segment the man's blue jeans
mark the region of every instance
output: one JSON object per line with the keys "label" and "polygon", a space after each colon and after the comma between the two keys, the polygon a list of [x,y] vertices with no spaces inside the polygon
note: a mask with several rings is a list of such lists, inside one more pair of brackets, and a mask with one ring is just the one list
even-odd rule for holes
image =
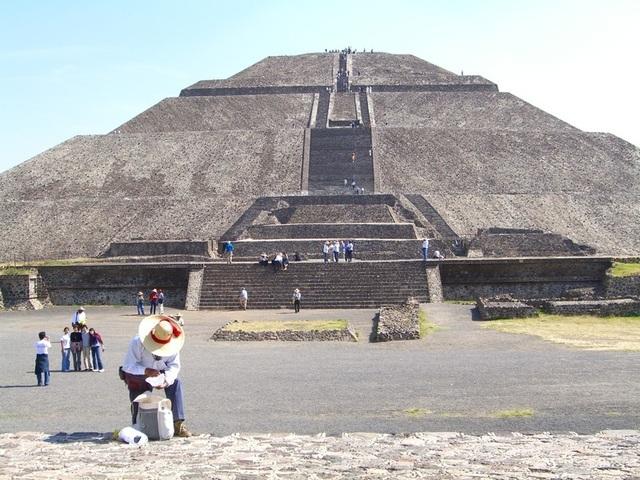
{"label": "man's blue jeans", "polygon": [[62,350],[62,362],[61,369],[64,373],[70,370],[70,355],[71,351],[70,348],[66,348]]}
{"label": "man's blue jeans", "polygon": [[423,256],[423,260],[426,261],[427,261],[428,255],[428,248],[424,248],[423,246],[422,250]]}

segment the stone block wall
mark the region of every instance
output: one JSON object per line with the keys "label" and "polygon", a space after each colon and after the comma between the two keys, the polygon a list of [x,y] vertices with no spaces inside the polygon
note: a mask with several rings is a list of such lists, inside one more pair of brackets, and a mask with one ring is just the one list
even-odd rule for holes
{"label": "stone block wall", "polygon": [[537,309],[523,302],[516,300],[509,296],[502,297],[486,298],[480,297],[477,299],[476,306],[482,320],[488,320],[512,318],[524,318],[536,316],[538,313]]}
{"label": "stone block wall", "polygon": [[253,225],[248,228],[245,238],[264,239],[301,239],[308,238],[331,239],[383,238],[388,239],[405,239],[416,238],[416,232],[413,224],[368,224],[364,223],[358,224],[296,224],[274,225]]}
{"label": "stone block wall", "polygon": [[0,275],[0,309],[16,309],[23,310],[41,309],[45,305],[49,303],[48,294],[37,274],[27,274],[23,275]]}
{"label": "stone block wall", "polygon": [[[293,262],[293,253],[298,252],[305,260],[322,258],[322,246],[324,239],[317,240],[247,240],[234,242],[234,258],[256,261],[262,252],[272,255],[277,252],[286,252]],[[367,260],[422,259],[421,240],[409,240],[387,239],[379,240],[363,239],[354,241],[354,257],[356,261]],[[430,244],[432,252],[438,249],[442,252],[448,252],[447,246],[443,241],[432,240]],[[222,254],[224,243],[219,243],[218,251]]]}
{"label": "stone block wall", "polygon": [[611,316],[617,316],[640,315],[640,301],[636,298],[621,298],[623,299],[599,300],[567,301],[552,301],[544,302],[543,307],[544,311],[551,314],[568,315],[588,315]]}
{"label": "stone block wall", "polygon": [[605,296],[608,298],[639,297],[640,297],[640,276],[617,277],[607,276],[605,282]]}
{"label": "stone block wall", "polygon": [[188,255],[211,257],[214,250],[213,241],[177,240],[153,241],[149,240],[146,241],[112,242],[103,256],[108,257],[137,256]]}
{"label": "stone block wall", "polygon": [[189,265],[179,266],[138,264],[136,265],[77,265],[50,267],[40,267],[39,271],[48,290],[51,301],[56,305],[91,305],[110,304],[135,305],[137,291],[143,291],[146,299],[152,288],[162,288],[166,296],[165,306],[180,308],[185,306],[189,276]]}
{"label": "stone block wall", "polygon": [[499,259],[464,259],[446,260],[441,263],[441,275],[445,300],[465,300],[481,297],[490,297],[507,294],[520,299],[552,299],[565,297],[569,291],[579,288],[589,288],[602,291],[607,270],[611,263],[611,259],[592,257],[567,257],[563,258],[527,258],[503,260]]}
{"label": "stone block wall", "polygon": [[381,342],[395,340],[408,340],[420,338],[419,307],[418,303],[408,303],[404,305],[388,307],[382,307],[379,311],[376,333],[376,341]]}

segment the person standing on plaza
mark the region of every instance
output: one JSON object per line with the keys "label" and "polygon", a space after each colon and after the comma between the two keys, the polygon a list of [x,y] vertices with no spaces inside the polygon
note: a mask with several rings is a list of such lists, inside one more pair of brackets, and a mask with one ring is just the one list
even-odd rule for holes
{"label": "person standing on plaza", "polygon": [[84,371],[89,371],[93,370],[93,365],[91,357],[91,342],[89,333],[88,328],[85,324],[81,327],[82,343],[82,352]]}
{"label": "person standing on plaza", "polygon": [[78,325],[74,325],[73,330],[70,335],[71,347],[71,354],[73,361],[73,365],[74,371],[81,371],[82,367],[81,357],[82,351],[82,333],[81,333]]}
{"label": "person standing on plaza", "polygon": [[301,294],[300,289],[296,288],[293,293],[292,302],[293,300],[294,309],[295,313],[299,313],[301,304]]}
{"label": "person standing on plaza", "polygon": [[244,310],[247,310],[248,297],[248,293],[245,287],[244,289],[244,286],[241,290],[239,298],[240,307]]}
{"label": "person standing on plaza", "polygon": [[231,264],[233,260],[233,257],[234,247],[231,241],[227,241],[225,244],[224,251],[225,255],[227,258],[227,264]]}
{"label": "person standing on plaza", "polygon": [[140,315],[145,315],[144,308],[144,295],[142,291],[137,292],[136,306],[137,304],[137,314]]}
{"label": "person standing on plaza", "polygon": [[69,331],[69,327],[64,327],[63,334],[60,340],[61,351],[62,357],[61,368],[62,372],[68,372],[70,369],[70,361],[71,343]]}
{"label": "person standing on plaza", "polygon": [[422,248],[423,260],[424,261],[426,262],[428,257],[429,243],[429,239],[425,237],[423,240],[422,244]]}
{"label": "person standing on plaza", "polygon": [[94,328],[90,328],[89,332],[91,351],[93,362],[93,370],[102,373],[104,372],[104,370],[101,356],[101,352],[104,352],[104,343],[102,338],[100,334],[96,332]]}
{"label": "person standing on plaza", "polygon": [[137,422],[138,403],[133,401],[140,395],[153,389],[145,378],[164,375],[164,383],[154,388],[163,390],[166,396],[171,402],[174,425],[174,436],[181,437],[191,437],[191,433],[184,424],[185,418],[182,385],[178,376],[181,368],[180,351],[184,345],[185,337],[184,330],[173,317],[168,316],[154,315],[143,319],[139,325],[137,334],[130,342],[123,364],[124,380],[127,386],[131,403],[132,424]]}
{"label": "person standing on plaza", "polygon": [[164,309],[165,295],[162,289],[158,289],[158,302],[159,312],[161,315],[164,314]]}
{"label": "person standing on plaza", "polygon": [[152,315],[156,314],[157,304],[158,306],[158,293],[156,289],[153,289],[150,294],[149,296],[150,308],[150,314]]}
{"label": "person standing on plaza", "polygon": [[80,329],[82,326],[86,324],[86,315],[84,307],[81,307],[73,314],[72,319],[72,325],[78,325]]}
{"label": "person standing on plaza", "polygon": [[35,369],[34,371],[37,378],[37,386],[48,386],[50,382],[50,375],[48,355],[48,349],[51,348],[51,344],[45,332],[43,331],[38,333],[39,340],[35,345],[36,352],[35,365]]}

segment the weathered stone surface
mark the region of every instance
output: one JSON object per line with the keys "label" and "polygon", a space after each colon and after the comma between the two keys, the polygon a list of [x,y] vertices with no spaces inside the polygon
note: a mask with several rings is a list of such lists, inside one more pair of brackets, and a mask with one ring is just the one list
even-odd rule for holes
{"label": "weathered stone surface", "polygon": [[465,478],[539,478],[594,479],[635,478],[640,475],[639,443],[640,431],[602,432],[594,435],[562,434],[542,434],[530,435],[512,434],[475,436],[452,433],[416,433],[408,435],[368,434],[319,435],[313,436],[266,434],[236,434],[226,437],[199,435],[190,438],[151,443],[142,447],[134,447],[108,440],[111,434],[60,434],[53,436],[25,432],[0,434],[1,477],[21,479],[63,479],[73,475],[83,478],[99,478],[103,479],[138,478],[188,479],[203,477],[221,479],[276,478],[347,478],[351,479],[398,478],[460,479]]}
{"label": "weathered stone surface", "polygon": [[479,297],[476,302],[476,306],[482,320],[489,320],[509,318],[523,318],[537,316],[538,312],[537,309],[508,295],[503,295],[491,298],[485,298]]}
{"label": "weathered stone surface", "polygon": [[308,126],[313,100],[313,94],[289,94],[285,95],[249,95],[227,96],[174,97],[165,99],[114,130],[119,133],[144,133],[182,131],[206,131],[246,129],[250,126],[258,126],[262,130],[294,128],[304,128]]}
{"label": "weathered stone surface", "polygon": [[382,307],[379,312],[377,325],[376,340],[380,342],[395,340],[408,340],[420,338],[419,312],[420,308],[418,303],[408,302],[406,305],[387,307]]}
{"label": "weathered stone surface", "polygon": [[211,339],[215,341],[358,341],[357,335],[349,328],[336,330],[312,330],[304,331],[287,329],[283,330],[261,332],[240,330],[226,330],[224,326],[214,332]]}
{"label": "weathered stone surface", "polygon": [[602,254],[615,253],[632,254],[640,249],[640,237],[634,227],[640,224],[640,210],[637,206],[640,181],[640,149],[612,135],[578,132],[545,132],[502,130],[376,128],[374,133],[380,190],[391,193],[408,192],[422,193],[458,235],[472,236],[478,229],[496,226],[520,228],[536,228],[565,235],[578,243],[593,246]]}
{"label": "weathered stone surface", "polygon": [[376,114],[376,123],[378,127],[440,128],[467,129],[498,129],[528,131],[577,131],[574,127],[516,97],[509,93],[499,92],[417,92],[377,93],[371,93]]}
{"label": "weathered stone surface", "polygon": [[623,298],[621,299],[595,300],[563,300],[549,301],[544,303],[543,308],[546,312],[554,314],[571,315],[584,315],[582,314],[605,316],[615,316],[640,315],[640,300],[636,298]]}
{"label": "weathered stone surface", "polygon": [[334,63],[339,55],[330,53],[313,53],[308,54],[285,56],[270,56],[254,64],[235,75],[225,80],[206,80],[200,81],[184,90],[193,89],[228,87],[245,87],[294,86],[331,86],[334,80],[332,75]]}

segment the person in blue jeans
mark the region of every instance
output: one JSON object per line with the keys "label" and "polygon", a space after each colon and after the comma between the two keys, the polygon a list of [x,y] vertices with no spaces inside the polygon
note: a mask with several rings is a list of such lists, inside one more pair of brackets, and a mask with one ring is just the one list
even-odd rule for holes
{"label": "person in blue jeans", "polygon": [[101,336],[94,328],[90,328],[89,331],[91,352],[92,356],[93,364],[93,371],[104,372],[104,370],[101,356],[101,352],[104,352],[104,344]]}
{"label": "person in blue jeans", "polygon": [[63,331],[63,335],[60,340],[62,358],[61,369],[64,373],[70,371],[71,340],[70,337],[69,328],[65,327]]}
{"label": "person in blue jeans", "polygon": [[428,238],[424,238],[422,243],[422,247],[423,261],[425,261],[426,262],[428,258],[429,242]]}
{"label": "person in blue jeans", "polygon": [[137,292],[137,298],[136,302],[137,308],[137,314],[140,315],[145,315],[144,306],[144,295],[142,291]]}

